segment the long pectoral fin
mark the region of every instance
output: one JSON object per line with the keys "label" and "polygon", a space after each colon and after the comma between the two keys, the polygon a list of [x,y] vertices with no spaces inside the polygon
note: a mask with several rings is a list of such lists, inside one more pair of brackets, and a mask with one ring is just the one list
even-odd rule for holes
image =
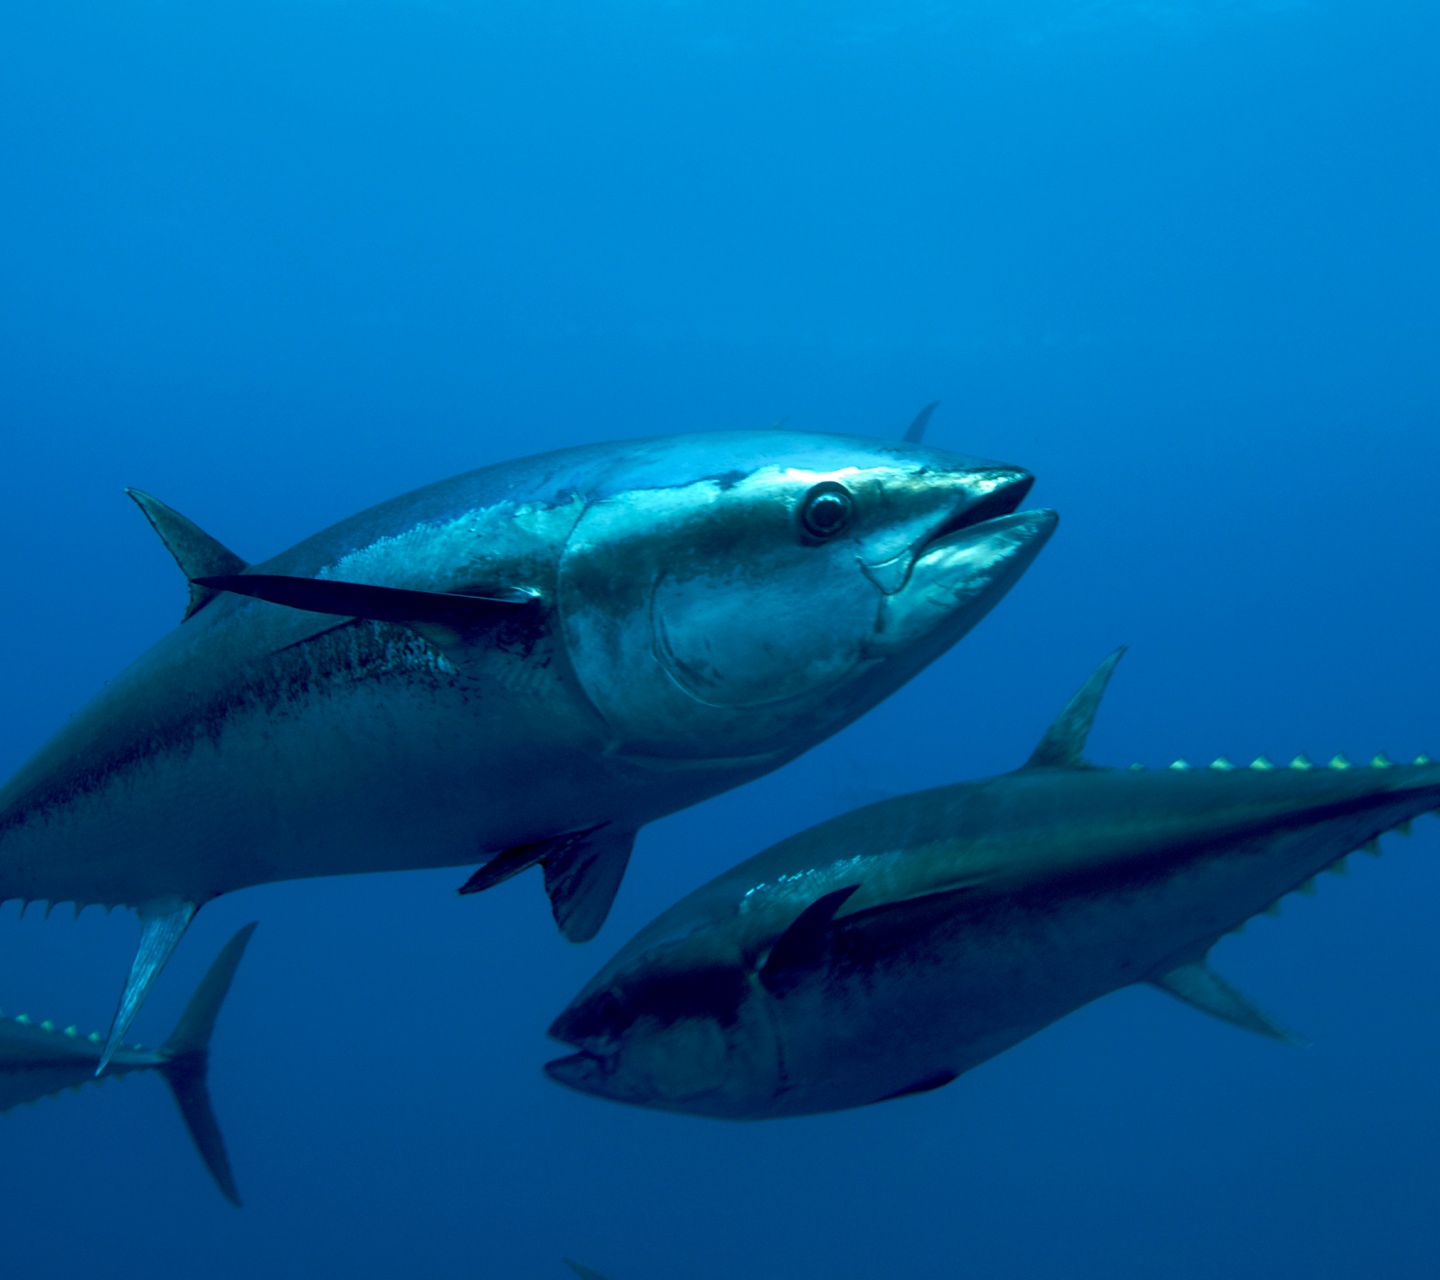
{"label": "long pectoral fin", "polygon": [[409,625],[429,636],[432,628],[439,643],[456,640],[466,631],[513,615],[513,609],[534,603],[538,595],[528,589],[490,588],[464,593],[431,592],[314,578],[249,573],[201,577],[192,581],[204,588],[244,595],[304,611]]}
{"label": "long pectoral fin", "polygon": [[768,990],[778,993],[790,988],[802,973],[813,968],[823,959],[835,914],[860,887],[856,884],[825,894],[807,906],[777,939],[759,973],[760,979]]}
{"label": "long pectoral fin", "polygon": [[139,913],[142,929],[141,939],[102,1053],[95,1075],[100,1076],[123,1039],[155,981],[171,956],[197,910],[197,903],[173,899],[165,899],[140,906]]}
{"label": "long pectoral fin", "polygon": [[543,864],[546,889],[556,923],[568,939],[579,943],[592,939],[605,920],[626,868],[636,833],[602,824],[595,827],[503,850],[478,870],[458,889],[461,894],[478,893],[493,887],[536,864]]}
{"label": "long pectoral fin", "polygon": [[1150,981],[1158,988],[1182,1000],[1198,1010],[1242,1028],[1292,1045],[1301,1046],[1308,1044],[1306,1039],[1281,1026],[1221,977],[1203,959],[1181,965]]}

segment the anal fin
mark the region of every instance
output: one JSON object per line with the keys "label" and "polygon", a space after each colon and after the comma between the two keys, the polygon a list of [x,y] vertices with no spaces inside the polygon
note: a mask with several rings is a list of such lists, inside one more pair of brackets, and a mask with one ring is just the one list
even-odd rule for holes
{"label": "anal fin", "polygon": [[123,1039],[155,981],[171,956],[197,910],[197,903],[168,898],[140,906],[139,913],[142,929],[140,942],[94,1076],[100,1076]]}
{"label": "anal fin", "polygon": [[1164,974],[1150,979],[1153,985],[1203,1012],[1244,1029],[1297,1046],[1309,1044],[1306,1039],[1281,1026],[1213,970],[1202,959],[1175,967]]}

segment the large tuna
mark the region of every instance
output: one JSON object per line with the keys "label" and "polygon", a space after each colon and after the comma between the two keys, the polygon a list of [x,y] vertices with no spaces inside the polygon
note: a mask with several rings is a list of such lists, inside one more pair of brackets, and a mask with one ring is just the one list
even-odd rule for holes
{"label": "large tuna", "polygon": [[1392,765],[1381,756],[1363,770],[1338,757],[1322,769],[1299,757],[1286,769],[1261,758],[1242,770],[1221,759],[1207,769],[1111,770],[1087,765],[1080,752],[1118,653],[1105,662],[1057,720],[1025,766],[1011,774],[890,799],[836,818],[780,843],[710,882],[649,924],[585,989],[550,1029],[580,1052],[548,1064],[550,1076],[580,1090],[629,1103],[730,1118],[760,1118],[848,1108],[939,1087],[1088,1002],[1128,984],[1149,983],[1240,1027],[1285,1039],[1286,1032],[1207,967],[1206,953],[1220,937],[1359,848],[1375,851],[1377,836],[1440,804],[1440,764]]}
{"label": "large tuna", "polygon": [[825,738],[894,691],[975,625],[1021,575],[1055,527],[1053,512],[1014,513],[1033,480],[1026,472],[907,443],[773,431],[671,437],[576,448],[481,469],[398,498],[345,521],[262,564],[250,566],[176,513],[143,493],[134,495],[192,584],[184,622],[109,685],[0,790],[0,899],[135,906],[143,936],[109,1039],[114,1046],[199,905],[225,892],[276,879],[485,862],[466,887],[479,890],[540,862],[559,926],[574,940],[592,937],[605,917],[641,825],[767,772]]}

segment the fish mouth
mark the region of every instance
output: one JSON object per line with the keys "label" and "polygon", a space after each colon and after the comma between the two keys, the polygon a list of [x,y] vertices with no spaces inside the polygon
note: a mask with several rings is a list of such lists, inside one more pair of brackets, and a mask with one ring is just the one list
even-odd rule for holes
{"label": "fish mouth", "polygon": [[611,1096],[604,1084],[609,1073],[605,1061],[599,1055],[584,1050],[544,1063],[543,1070],[550,1079],[571,1089],[592,1095]]}
{"label": "fish mouth", "polygon": [[962,537],[969,538],[986,527],[1013,515],[1033,487],[1036,477],[1021,468],[996,467],[967,473],[964,478],[963,496],[954,509],[938,524],[901,552],[880,562],[860,562],[862,570],[885,595],[893,595],[905,586],[915,566],[929,553],[944,549]]}
{"label": "fish mouth", "polygon": [[906,652],[921,654],[927,663],[971,629],[1009,592],[1046,544],[1059,523],[1056,512],[1046,509],[1036,509],[993,515],[979,521],[954,525],[928,540],[910,563],[899,588],[882,596],[880,625],[866,647],[867,657],[882,658]]}

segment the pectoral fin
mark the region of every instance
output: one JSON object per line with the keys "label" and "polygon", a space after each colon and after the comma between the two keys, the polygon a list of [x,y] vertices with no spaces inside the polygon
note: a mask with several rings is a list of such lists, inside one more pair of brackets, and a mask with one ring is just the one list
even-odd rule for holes
{"label": "pectoral fin", "polygon": [[1182,1000],[1199,1010],[1244,1029],[1298,1046],[1306,1045],[1308,1041],[1278,1024],[1220,976],[1203,959],[1179,966],[1158,977],[1150,979],[1153,985]]}
{"label": "pectoral fin", "polygon": [[823,959],[828,945],[829,933],[834,917],[847,900],[858,890],[859,885],[852,885],[825,894],[807,906],[777,939],[759,973],[760,979],[767,989],[778,994],[792,987],[801,974],[817,966]]}
{"label": "pectoral fin", "polygon": [[192,580],[201,587],[245,595],[305,611],[406,624],[432,623],[460,628],[494,619],[496,612],[535,602],[536,594],[526,589],[490,588],[464,593],[432,592],[362,584],[329,579],[248,573],[200,577]]}

